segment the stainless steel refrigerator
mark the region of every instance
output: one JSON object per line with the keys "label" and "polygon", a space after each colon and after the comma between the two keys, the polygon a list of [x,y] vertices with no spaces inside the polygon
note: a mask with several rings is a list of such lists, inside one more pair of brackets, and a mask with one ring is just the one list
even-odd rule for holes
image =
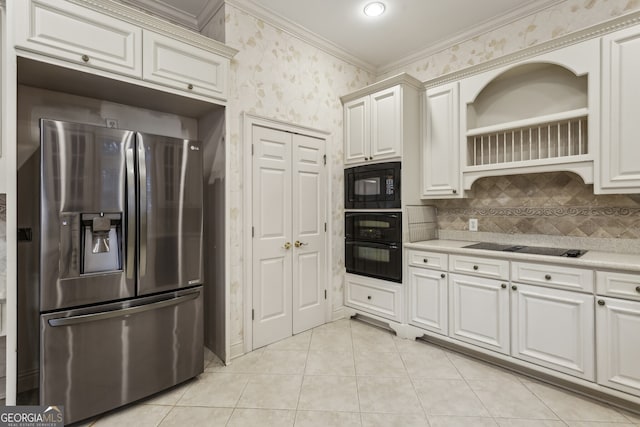
{"label": "stainless steel refrigerator", "polygon": [[201,148],[198,142],[115,129],[42,119],[40,123],[40,212],[39,235],[39,404],[64,405],[66,423],[74,422],[134,401],[194,377],[203,371],[202,245],[203,193]]}

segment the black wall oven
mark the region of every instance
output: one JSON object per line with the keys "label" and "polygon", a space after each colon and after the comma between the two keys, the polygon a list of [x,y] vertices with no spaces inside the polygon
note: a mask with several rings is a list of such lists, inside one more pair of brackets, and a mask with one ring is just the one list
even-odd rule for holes
{"label": "black wall oven", "polygon": [[396,282],[402,282],[402,212],[346,212],[345,217],[345,263],[347,272]]}
{"label": "black wall oven", "polygon": [[400,185],[401,162],[389,162],[377,164],[346,168],[344,172],[345,190],[345,209],[401,209]]}

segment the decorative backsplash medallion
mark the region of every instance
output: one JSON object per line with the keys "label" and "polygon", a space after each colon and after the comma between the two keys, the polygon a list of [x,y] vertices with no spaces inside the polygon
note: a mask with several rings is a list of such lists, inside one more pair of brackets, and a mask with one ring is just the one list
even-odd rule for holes
{"label": "decorative backsplash medallion", "polygon": [[537,234],[559,236],[640,239],[640,195],[593,195],[593,185],[585,185],[579,176],[566,172],[554,173],[518,175],[484,178],[476,181],[465,199],[449,200],[438,200],[433,204],[437,207],[438,225],[439,229],[460,231],[468,229],[468,218],[479,218],[479,231],[514,234]]}

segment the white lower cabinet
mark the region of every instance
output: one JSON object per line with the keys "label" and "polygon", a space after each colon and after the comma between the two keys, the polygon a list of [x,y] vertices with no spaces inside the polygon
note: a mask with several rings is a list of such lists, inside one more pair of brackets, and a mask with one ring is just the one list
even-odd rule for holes
{"label": "white lower cabinet", "polygon": [[345,301],[346,305],[355,309],[359,310],[398,322],[402,321],[402,285],[390,282],[357,275],[346,274],[346,296]]}
{"label": "white lower cabinet", "polygon": [[512,317],[511,332],[512,356],[582,378],[595,381],[594,328],[593,295],[514,283],[511,292],[511,305]]}
{"label": "white lower cabinet", "polygon": [[447,335],[448,331],[448,316],[447,303],[448,299],[447,290],[447,275],[445,272],[415,267],[408,267],[409,316],[408,322],[414,326],[441,334]]}
{"label": "white lower cabinet", "polygon": [[640,302],[622,300],[613,298],[597,297],[596,314],[596,342],[598,371],[597,382],[602,385],[625,392],[640,396]]}
{"label": "white lower cabinet", "polygon": [[508,355],[510,351],[509,340],[509,298],[508,281],[454,274],[450,274],[449,281],[449,309],[450,315],[449,336],[476,345]]}

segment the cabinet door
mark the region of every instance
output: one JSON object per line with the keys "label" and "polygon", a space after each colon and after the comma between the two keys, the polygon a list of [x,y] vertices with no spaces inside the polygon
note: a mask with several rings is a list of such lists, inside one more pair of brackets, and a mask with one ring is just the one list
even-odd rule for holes
{"label": "cabinet door", "polygon": [[358,309],[385,318],[399,322],[403,320],[402,301],[403,294],[401,285],[393,284],[389,282],[357,275],[348,274],[345,279],[346,285],[346,293],[345,304],[350,307]]}
{"label": "cabinet door", "polygon": [[371,108],[371,149],[370,154],[371,160],[378,160],[391,158],[401,156],[403,134],[402,133],[402,94],[400,85],[380,91],[370,96]]}
{"label": "cabinet door", "polygon": [[598,297],[598,303],[596,309],[597,362],[598,366],[597,382],[602,385],[640,396],[640,338],[640,302],[628,301],[609,298]]}
{"label": "cabinet door", "polygon": [[409,323],[415,326],[445,335],[448,333],[448,325],[447,318],[448,310],[447,303],[448,299],[447,292],[447,281],[445,272],[413,267],[409,267],[408,271],[409,283]]}
{"label": "cabinet door", "polygon": [[459,108],[458,83],[456,82],[427,90],[424,99],[425,124],[422,145],[422,198],[442,198],[461,197],[460,185],[459,126]]}
{"label": "cabinet door", "polygon": [[463,275],[450,274],[449,285],[449,307],[450,315],[449,336],[476,345],[505,354],[509,354],[509,294],[507,282]]}
{"label": "cabinet door", "polygon": [[18,48],[35,52],[95,68],[139,78],[142,76],[142,30],[138,27],[80,6],[61,0],[22,0],[14,3],[16,20],[26,24],[16,26],[15,43]]}
{"label": "cabinet door", "polygon": [[226,78],[229,66],[229,60],[213,53],[156,33],[144,31],[144,43],[143,78],[148,81],[157,83],[196,94],[223,100],[227,98]]}
{"label": "cabinet door", "polygon": [[345,129],[344,156],[344,160],[345,164],[363,162],[369,158],[370,124],[370,98],[367,96],[362,98],[354,100],[344,104],[344,125]]}
{"label": "cabinet door", "polygon": [[640,30],[636,27],[606,35],[602,39],[602,111],[601,166],[600,189],[602,193],[640,193],[640,145],[637,140],[640,133],[640,121],[637,116],[640,109],[640,97],[637,96],[639,88],[638,77],[640,73]]}
{"label": "cabinet door", "polygon": [[595,380],[594,353],[594,329],[593,296],[573,292],[519,284],[514,284],[511,293],[512,327],[512,356],[591,381]]}

